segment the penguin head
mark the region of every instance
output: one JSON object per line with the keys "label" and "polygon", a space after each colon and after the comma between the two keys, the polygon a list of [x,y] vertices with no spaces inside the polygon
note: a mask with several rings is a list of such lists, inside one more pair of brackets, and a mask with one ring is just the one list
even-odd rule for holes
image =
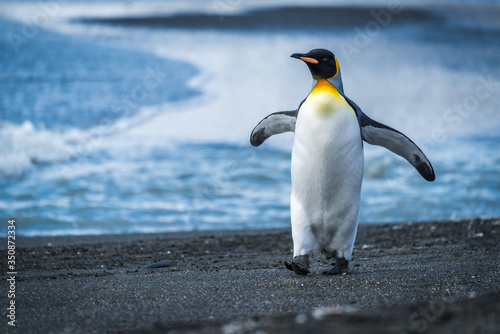
{"label": "penguin head", "polygon": [[324,49],[314,49],[306,53],[295,53],[291,55],[291,57],[299,59],[305,62],[309,69],[312,75],[313,79],[317,80],[322,79],[329,79],[334,77],[340,72],[340,68],[337,60],[334,54],[328,50]]}

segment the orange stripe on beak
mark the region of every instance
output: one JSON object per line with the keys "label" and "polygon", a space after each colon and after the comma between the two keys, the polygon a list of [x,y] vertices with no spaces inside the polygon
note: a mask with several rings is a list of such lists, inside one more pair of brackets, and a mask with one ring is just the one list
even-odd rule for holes
{"label": "orange stripe on beak", "polygon": [[305,62],[317,64],[319,62],[316,59],[308,57],[300,57],[301,60]]}

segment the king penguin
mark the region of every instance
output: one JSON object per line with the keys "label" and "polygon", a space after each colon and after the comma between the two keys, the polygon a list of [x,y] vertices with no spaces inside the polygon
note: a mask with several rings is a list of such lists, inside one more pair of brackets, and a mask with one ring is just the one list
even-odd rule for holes
{"label": "king penguin", "polygon": [[293,248],[293,259],[291,263],[285,262],[285,267],[299,275],[307,275],[309,271],[309,254],[319,250],[329,259],[334,258],[333,267],[322,273],[326,275],[342,275],[347,273],[357,230],[360,205],[360,195],[363,176],[364,159],[363,154],[363,141],[370,144],[382,146],[403,157],[414,166],[424,179],[434,182],[435,176],[431,163],[414,142],[400,132],[366,116],[357,105],[344,94],[339,62],[333,53],[325,49],[314,49],[306,53],[293,53],[291,57],[302,60],[308,67],[315,82],[313,89],[295,110],[273,113],[258,123],[251,134],[250,141],[253,146],[258,146],[273,135],[289,131],[295,132],[291,160],[291,171],[292,189],[290,202]]}

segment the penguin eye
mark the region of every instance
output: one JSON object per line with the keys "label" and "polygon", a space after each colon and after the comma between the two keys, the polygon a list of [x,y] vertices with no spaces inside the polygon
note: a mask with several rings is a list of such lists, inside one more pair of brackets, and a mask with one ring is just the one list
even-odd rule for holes
{"label": "penguin eye", "polygon": [[327,60],[328,62],[328,58],[324,57],[323,59],[322,57],[322,61],[326,62]]}

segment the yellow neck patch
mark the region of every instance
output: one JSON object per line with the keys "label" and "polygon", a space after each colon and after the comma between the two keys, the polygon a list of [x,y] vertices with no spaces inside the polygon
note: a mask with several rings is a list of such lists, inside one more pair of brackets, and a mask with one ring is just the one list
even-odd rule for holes
{"label": "yellow neck patch", "polygon": [[301,108],[304,112],[309,113],[311,110],[324,116],[329,115],[338,111],[343,110],[348,111],[356,119],[356,113],[347,102],[334,85],[325,79],[320,79],[316,84],[304,103]]}
{"label": "yellow neck patch", "polygon": [[[321,114],[326,115],[341,109],[352,109],[343,97],[338,91],[334,85],[325,79],[321,79],[317,81],[317,82],[312,91],[304,103],[306,108],[310,110],[314,110]],[[354,111],[351,112],[354,114]]]}
{"label": "yellow neck patch", "polygon": [[338,91],[335,86],[326,79],[321,79],[319,80],[318,80],[311,93],[312,94],[321,93],[325,93],[332,94],[339,97],[340,98],[342,97]]}

